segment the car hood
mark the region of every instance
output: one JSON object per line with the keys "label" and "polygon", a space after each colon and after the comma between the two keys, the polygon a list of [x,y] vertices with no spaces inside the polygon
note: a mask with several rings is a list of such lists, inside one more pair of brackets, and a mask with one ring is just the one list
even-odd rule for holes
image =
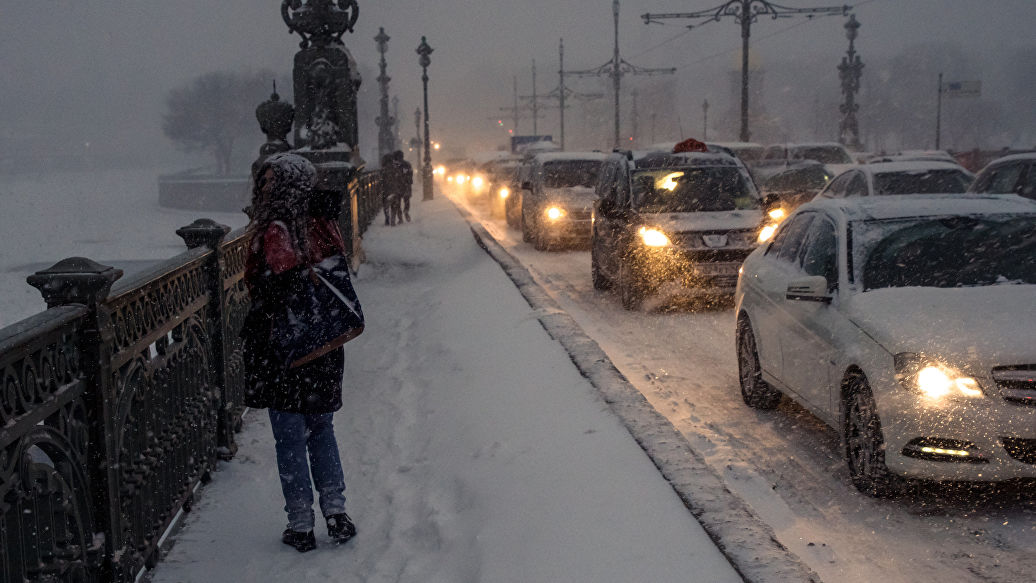
{"label": "car hood", "polygon": [[543,193],[544,201],[548,203],[558,204],[566,207],[577,208],[582,208],[589,211],[596,199],[595,189],[588,187],[577,186],[575,187],[553,188],[544,188]]}
{"label": "car hood", "polygon": [[742,210],[738,211],[679,213],[661,213],[642,216],[646,221],[668,233],[677,233],[711,231],[734,231],[753,230],[758,228],[762,219],[762,210]]}
{"label": "car hood", "polygon": [[1033,308],[1036,295],[1036,285],[1003,285],[957,288],[889,288],[869,291],[855,295],[847,305],[847,316],[892,354],[903,352],[924,353],[942,358],[950,365],[967,368],[975,367],[987,373],[992,366],[1036,363],[1036,312]]}

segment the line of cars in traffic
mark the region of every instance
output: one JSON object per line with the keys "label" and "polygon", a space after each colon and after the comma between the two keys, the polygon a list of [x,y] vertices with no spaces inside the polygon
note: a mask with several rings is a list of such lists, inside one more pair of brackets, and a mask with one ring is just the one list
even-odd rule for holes
{"label": "line of cars in traffic", "polygon": [[487,195],[499,214],[539,250],[575,245],[589,248],[594,289],[616,288],[625,309],[637,309],[646,297],[658,294],[734,296],[739,385],[746,405],[770,410],[789,397],[841,433],[850,479],[859,490],[874,497],[896,493],[906,478],[977,481],[1036,478],[1036,199],[1036,153],[997,159],[975,176],[953,163],[924,155],[876,160],[869,164],[848,164],[834,177],[829,164],[814,160],[790,160],[766,176],[762,193],[742,159],[693,140],[670,150],[634,152],[539,153],[521,161],[497,162],[501,172],[487,171]]}

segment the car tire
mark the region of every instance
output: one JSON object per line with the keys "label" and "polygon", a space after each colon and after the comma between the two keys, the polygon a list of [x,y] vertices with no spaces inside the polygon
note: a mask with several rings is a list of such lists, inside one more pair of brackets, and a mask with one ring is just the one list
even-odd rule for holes
{"label": "car tire", "polygon": [[612,287],[611,281],[606,278],[600,270],[596,251],[596,247],[591,241],[591,278],[594,289],[599,290],[606,290]]}
{"label": "car tire", "polygon": [[898,489],[898,480],[889,470],[885,462],[885,445],[880,420],[869,384],[863,374],[855,374],[847,379],[846,386],[844,439],[847,463],[852,482],[859,491],[871,497],[882,498],[892,496]]}
{"label": "car tire", "polygon": [[636,281],[635,275],[629,261],[624,260],[620,263],[619,272],[619,288],[622,304],[625,309],[633,311],[640,308],[644,298],[644,292],[640,283]]}
{"label": "car tire", "polygon": [[743,401],[750,407],[763,410],[775,409],[782,398],[782,393],[763,380],[761,368],[759,361],[756,340],[750,322],[747,317],[741,317],[738,322],[736,330],[736,342],[740,385]]}

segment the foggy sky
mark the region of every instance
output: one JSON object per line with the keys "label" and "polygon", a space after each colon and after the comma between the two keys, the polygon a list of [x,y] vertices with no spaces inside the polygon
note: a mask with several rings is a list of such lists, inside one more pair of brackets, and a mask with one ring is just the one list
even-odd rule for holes
{"label": "foggy sky", "polygon": [[[115,152],[153,152],[161,157],[172,151],[160,128],[168,90],[213,70],[268,68],[288,76],[299,38],[289,34],[279,15],[280,0],[2,0],[0,7],[0,141],[28,134]],[[512,102],[512,77],[518,75],[522,94],[531,92],[530,63],[538,60],[540,93],[557,85],[557,40],[566,38],[566,68],[598,67],[611,57],[612,31],[611,0],[437,0],[433,2],[361,0],[357,33],[347,36],[345,42],[367,73],[364,90],[369,96],[375,91],[377,54],[373,38],[382,25],[391,37],[388,56],[393,93],[400,96],[404,137],[413,135],[413,111],[420,99],[420,71],[414,51],[424,33],[435,50],[430,68],[432,125],[438,139],[451,146],[473,137],[485,148],[505,139],[504,130],[488,119]],[[1033,0],[874,0],[856,3],[861,29],[857,47],[865,63],[893,56],[918,45],[957,44],[971,60],[972,71],[946,70],[947,78],[977,72],[983,81],[983,98],[1003,98],[1010,108],[1036,103],[1036,87],[1010,88],[1008,74],[982,71],[1006,68],[1003,59],[1033,45],[1034,4]],[[675,82],[677,98],[676,113],[690,129],[704,97],[719,107],[732,100],[727,72],[738,67],[738,27],[729,19],[694,30],[654,50],[647,50],[682,32],[679,24],[645,26],[638,17],[641,13],[696,10],[718,5],[721,0],[626,0],[622,6],[621,34],[624,57],[639,67],[680,66]],[[830,61],[828,75],[815,81],[837,96],[838,78],[834,69],[846,48],[842,17],[817,19],[783,32],[799,20],[762,20],[754,26],[754,61],[766,70],[771,83],[779,83],[782,63]],[[372,147],[372,120],[378,113],[369,107],[362,112],[366,150]],[[549,111],[540,133],[555,132],[556,114]],[[796,6],[827,5],[823,1],[785,0],[780,3]],[[583,90],[600,90],[600,84],[590,80],[573,84]],[[1036,63],[1023,61],[1012,65],[1031,74]],[[809,87],[796,87],[806,101],[813,98]],[[866,69],[864,86],[880,70]]]}

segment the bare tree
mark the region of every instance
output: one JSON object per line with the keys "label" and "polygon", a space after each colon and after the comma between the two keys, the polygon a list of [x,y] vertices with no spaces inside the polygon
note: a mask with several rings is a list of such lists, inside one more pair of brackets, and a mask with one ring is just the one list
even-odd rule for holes
{"label": "bare tree", "polygon": [[267,71],[251,73],[221,72],[207,73],[180,87],[171,90],[167,98],[167,112],[163,118],[163,132],[183,151],[210,151],[215,159],[217,171],[222,176],[230,173],[233,149],[236,139],[259,132],[254,115],[256,106],[269,95],[271,84],[276,75]]}

